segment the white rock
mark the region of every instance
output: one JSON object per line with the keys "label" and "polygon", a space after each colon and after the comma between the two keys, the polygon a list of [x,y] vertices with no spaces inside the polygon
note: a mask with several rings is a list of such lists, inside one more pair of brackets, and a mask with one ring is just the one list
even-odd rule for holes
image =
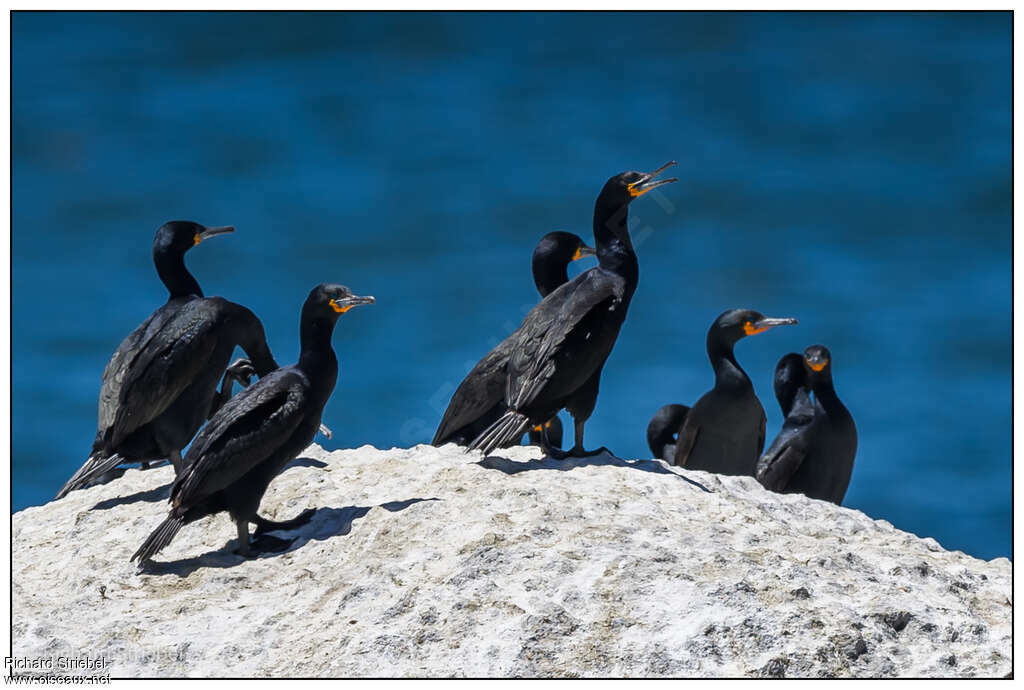
{"label": "white rock", "polygon": [[126,472],[125,477],[13,515],[13,653],[26,657],[106,656],[114,677],[146,676],[1001,676],[1011,673],[1011,564],[1006,558],[983,562],[859,513],[799,496],[768,493],[752,479],[685,472],[705,492],[659,461],[622,461],[607,456],[566,462],[540,461],[538,449],[512,448],[486,460],[451,445],[382,451],[369,447],[328,453],[316,445],[272,483],[260,511],[272,519],[288,519],[309,506],[319,510],[288,551],[247,561],[233,553],[235,528],[225,513],[184,527],[149,574],[139,574],[128,558],[165,515],[170,468]]}

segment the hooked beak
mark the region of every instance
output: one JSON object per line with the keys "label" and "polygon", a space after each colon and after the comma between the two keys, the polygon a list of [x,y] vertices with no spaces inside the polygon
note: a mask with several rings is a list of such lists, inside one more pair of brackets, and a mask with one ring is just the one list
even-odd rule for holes
{"label": "hooked beak", "polygon": [[595,249],[585,244],[581,244],[577,249],[575,253],[572,258],[573,261],[575,261],[588,256],[593,256],[597,253]]}
{"label": "hooked beak", "polygon": [[196,245],[209,238],[217,235],[231,233],[235,231],[234,226],[218,226],[214,227],[208,227],[195,234],[195,243]]}
{"label": "hooked beak", "polygon": [[361,296],[351,295],[353,296],[329,300],[333,310],[339,313],[344,313],[356,306],[375,303],[375,298],[372,296]]}
{"label": "hooked beak", "polygon": [[746,335],[756,335],[776,326],[787,325],[793,325],[798,323],[797,318],[763,318],[753,323],[747,324],[744,328]]}
{"label": "hooked beak", "polygon": [[657,181],[654,179],[668,168],[672,166],[676,165],[676,161],[669,161],[658,169],[652,172],[644,174],[641,179],[628,185],[628,191],[633,198],[638,197],[654,189],[663,185],[678,181],[675,177]]}

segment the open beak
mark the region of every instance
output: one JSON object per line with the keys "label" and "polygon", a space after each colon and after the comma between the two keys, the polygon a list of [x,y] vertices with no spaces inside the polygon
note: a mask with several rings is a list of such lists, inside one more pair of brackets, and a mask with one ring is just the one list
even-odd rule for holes
{"label": "open beak", "polygon": [[746,335],[756,335],[776,326],[789,325],[793,325],[798,323],[797,318],[763,318],[749,325],[745,330]]}
{"label": "open beak", "polygon": [[351,295],[351,296],[338,299],[331,299],[331,305],[336,312],[343,313],[356,306],[375,303],[375,298],[372,296],[361,296]]}
{"label": "open beak", "polygon": [[596,250],[588,245],[582,244],[577,248],[575,253],[572,258],[573,261],[575,261],[585,257],[592,256],[596,255]]}
{"label": "open beak", "polygon": [[218,226],[216,227],[208,227],[196,234],[195,239],[195,245],[209,238],[217,235],[231,233],[235,231],[234,226]]}
{"label": "open beak", "polygon": [[670,167],[676,165],[676,161],[669,161],[658,169],[652,172],[644,174],[641,179],[628,185],[628,190],[631,196],[635,198],[663,185],[678,181],[676,177],[655,181],[655,178]]}

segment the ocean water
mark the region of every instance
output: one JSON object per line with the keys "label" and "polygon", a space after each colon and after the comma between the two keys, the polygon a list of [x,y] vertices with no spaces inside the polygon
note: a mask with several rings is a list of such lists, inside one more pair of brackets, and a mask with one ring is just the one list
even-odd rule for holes
{"label": "ocean water", "polygon": [[298,308],[319,281],[342,282],[378,301],[341,318],[334,340],[342,371],[324,418],[336,433],[327,448],[428,443],[452,391],[473,362],[515,327],[536,298],[529,272],[531,248],[550,229],[572,230],[590,239],[593,200],[607,178],[625,169],[648,170],[676,158],[678,182],[633,203],[630,216],[642,274],[627,320],[604,372],[597,408],[587,427],[587,446],[607,445],[622,457],[647,457],[644,431],[651,414],[665,402],[693,403],[713,382],[704,349],[706,328],[726,308],[747,307],[801,323],[740,342],[736,353],[766,407],[769,443],[782,422],[770,383],[779,356],[819,342],[832,349],[835,386],[859,426],[859,450],[845,505],[984,559],[1011,555],[1011,90],[1012,14],[937,13],[391,13],[18,13],[12,16],[12,477],[14,510],[47,501],[87,455],[95,430],[100,373],[119,342],[167,297],[150,261],[153,232],[166,220],[182,218],[239,229],[190,252],[186,261],[206,292],[247,305],[261,317],[278,362],[298,358]]}

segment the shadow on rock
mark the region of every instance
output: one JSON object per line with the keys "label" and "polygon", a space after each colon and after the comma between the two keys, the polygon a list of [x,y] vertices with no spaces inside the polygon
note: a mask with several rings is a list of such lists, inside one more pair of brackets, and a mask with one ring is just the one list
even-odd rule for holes
{"label": "shadow on rock", "polygon": [[[247,559],[236,552],[237,541],[233,539],[220,548],[195,557],[169,562],[152,561],[139,571],[145,574],[158,575],[173,574],[183,578],[201,568],[227,568],[239,565],[247,560],[275,558],[285,553],[298,550],[311,541],[324,541],[333,537],[349,535],[355,521],[365,517],[374,506],[350,506],[343,508],[318,508],[308,522],[299,528],[287,531],[271,531],[253,539],[251,545],[260,549],[261,543],[280,545],[272,551],[267,550]],[[435,498],[415,498],[402,501],[385,502],[377,506],[391,512],[398,512],[416,503],[442,500]],[[187,525],[179,535],[179,539],[187,540]],[[289,540],[268,535],[293,535]]]}
{"label": "shadow on rock", "polygon": [[298,467],[303,467],[322,468],[327,467],[327,463],[317,459],[305,457],[301,457],[294,460],[285,467],[285,470]]}
{"label": "shadow on rock", "polygon": [[142,501],[147,502],[160,502],[168,500],[170,496],[171,483],[151,489],[124,496],[107,499],[99,502],[94,505],[90,510],[107,510],[118,506]]}
{"label": "shadow on rock", "polygon": [[525,461],[515,461],[499,456],[488,456],[475,463],[487,469],[492,469],[511,475],[526,471],[542,470],[569,471],[578,467],[591,466],[610,466],[625,467],[653,473],[674,476],[708,493],[713,492],[700,483],[665,467],[661,462],[654,460],[625,460],[607,453],[602,453],[594,456],[578,458],[574,457],[559,460],[546,456],[540,459]]}

